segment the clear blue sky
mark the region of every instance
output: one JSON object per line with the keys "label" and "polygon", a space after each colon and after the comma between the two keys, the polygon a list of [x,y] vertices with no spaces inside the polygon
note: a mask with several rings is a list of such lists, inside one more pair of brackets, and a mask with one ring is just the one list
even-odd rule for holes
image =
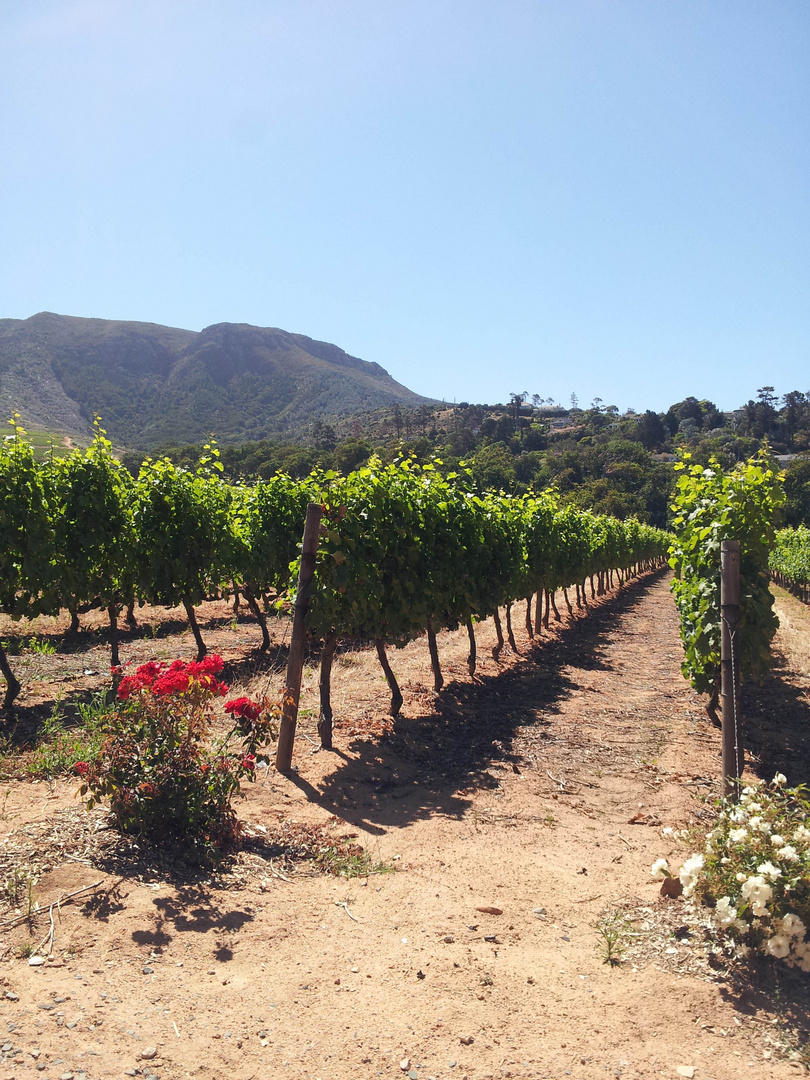
{"label": "clear blue sky", "polygon": [[381,364],[413,390],[439,398],[494,402],[524,390],[542,397],[661,409],[691,393],[732,409],[768,383],[781,392],[810,389],[810,4],[806,0],[118,0],[3,0],[0,17],[0,317],[26,318],[37,311],[156,322],[195,329],[220,321],[247,322],[309,334]]}

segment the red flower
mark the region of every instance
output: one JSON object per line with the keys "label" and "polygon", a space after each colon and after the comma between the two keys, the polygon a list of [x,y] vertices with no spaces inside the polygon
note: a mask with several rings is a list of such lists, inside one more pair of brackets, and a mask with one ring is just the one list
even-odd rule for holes
{"label": "red flower", "polygon": [[77,775],[84,777],[88,775],[89,771],[89,765],[85,762],[81,761],[74,764],[74,769]]}
{"label": "red flower", "polygon": [[261,705],[253,701],[247,697],[241,697],[225,703],[224,708],[225,712],[231,714],[235,717],[247,719],[254,721],[258,719],[262,711]]}
{"label": "red flower", "polygon": [[246,754],[241,763],[242,768],[249,772],[253,772],[255,769],[256,759],[254,754]]}

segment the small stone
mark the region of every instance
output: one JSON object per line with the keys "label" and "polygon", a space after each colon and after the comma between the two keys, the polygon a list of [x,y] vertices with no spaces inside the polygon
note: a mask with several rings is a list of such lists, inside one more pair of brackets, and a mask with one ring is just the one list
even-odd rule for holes
{"label": "small stone", "polygon": [[452,1069],[456,1067],[457,1063],[455,1060],[452,1060],[448,1062],[448,1067]]}
{"label": "small stone", "polygon": [[471,1045],[474,1041],[474,1036],[466,1036],[460,1037],[460,1041],[462,1045]]}
{"label": "small stone", "polygon": [[140,1051],[139,1058],[142,1060],[149,1060],[154,1059],[157,1055],[157,1048],[153,1046],[149,1046]]}
{"label": "small stone", "polygon": [[692,1066],[678,1066],[676,1070],[677,1074],[682,1077],[687,1078],[687,1080],[692,1080],[696,1072],[696,1067]]}
{"label": "small stone", "polygon": [[446,935],[443,939],[444,943],[450,944],[454,943],[455,938],[451,935]]}
{"label": "small stone", "polygon": [[1,1048],[2,1052],[6,1053],[10,1052],[13,1048],[13,1044],[9,1043],[4,1043]]}
{"label": "small stone", "polygon": [[20,996],[15,993],[7,990],[4,995],[7,1000],[14,1001],[18,1001]]}
{"label": "small stone", "polygon": [[51,1011],[55,1009],[55,1005],[51,1003],[39,1003],[38,1006],[39,1009],[45,1011]]}
{"label": "small stone", "polygon": [[72,1071],[67,1071],[59,1075],[60,1076],[59,1080],[74,1080],[74,1075]]}
{"label": "small stone", "polygon": [[415,1069],[411,1070],[407,1073],[409,1080],[418,1080],[418,1074]]}
{"label": "small stone", "polygon": [[130,1076],[136,1076],[137,1074],[137,1070],[135,1069],[129,1069],[125,1070],[125,1075]]}
{"label": "small stone", "polygon": [[152,974],[155,970],[150,966],[145,964],[142,970],[142,974],[147,975]]}
{"label": "small stone", "polygon": [[44,965],[45,961],[43,957],[37,956],[31,956],[28,960],[28,965],[34,967],[38,967]]}
{"label": "small stone", "polygon": [[406,1057],[399,1062],[400,1069],[404,1072],[407,1072],[410,1067],[410,1058]]}

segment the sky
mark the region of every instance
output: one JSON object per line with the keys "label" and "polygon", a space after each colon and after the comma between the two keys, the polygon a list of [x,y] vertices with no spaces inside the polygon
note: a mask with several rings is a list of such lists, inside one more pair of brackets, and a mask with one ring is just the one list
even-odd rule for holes
{"label": "sky", "polygon": [[379,363],[413,391],[448,401],[497,402],[524,391],[542,398],[661,410],[691,394],[733,409],[770,384],[779,393],[810,390],[810,3],[802,0],[240,0],[3,0],[0,12],[0,318],[26,318],[38,312],[154,322],[196,330],[223,321],[273,326],[335,343],[353,355]]}

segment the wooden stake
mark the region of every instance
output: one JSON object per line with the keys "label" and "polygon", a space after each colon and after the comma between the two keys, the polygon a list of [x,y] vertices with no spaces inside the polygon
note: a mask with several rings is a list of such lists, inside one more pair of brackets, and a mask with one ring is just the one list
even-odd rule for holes
{"label": "wooden stake", "polygon": [[725,796],[732,799],[738,796],[738,782],[743,766],[743,752],[741,727],[739,711],[740,698],[739,649],[738,637],[740,581],[740,543],[734,539],[721,542],[721,621],[722,625],[721,648],[722,754],[722,768]]}
{"label": "wooden stake", "polygon": [[543,620],[543,609],[544,591],[540,589],[536,592],[535,603],[535,627],[538,635],[542,634]]}
{"label": "wooden stake", "polygon": [[301,678],[304,660],[306,633],[306,619],[313,587],[319,531],[322,509],[319,503],[310,503],[307,508],[302,545],[302,553],[294,611],[281,724],[276,759],[276,767],[280,773],[290,771],[300,695]]}
{"label": "wooden stake", "polygon": [[533,639],[534,634],[533,631],[531,610],[532,608],[532,596],[529,594],[526,598],[526,602],[525,623],[527,632],[530,639]]}
{"label": "wooden stake", "polygon": [[331,674],[332,664],[337,645],[337,635],[333,629],[326,636],[321,655],[319,687],[320,699],[320,715],[318,723],[318,731],[322,748],[326,750],[332,750],[332,729],[333,715],[331,705]]}

